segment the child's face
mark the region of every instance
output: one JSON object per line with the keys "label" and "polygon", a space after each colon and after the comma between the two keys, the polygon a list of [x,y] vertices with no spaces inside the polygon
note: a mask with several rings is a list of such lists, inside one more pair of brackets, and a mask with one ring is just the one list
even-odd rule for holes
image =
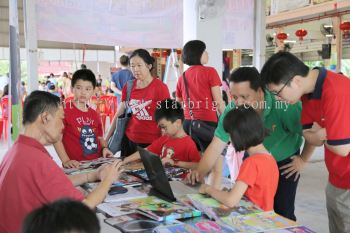
{"label": "child's face", "polygon": [[94,93],[94,88],[91,82],[89,81],[81,80],[79,79],[72,88],[72,92],[74,95],[74,100],[83,103],[87,103],[90,99],[91,97]]}
{"label": "child's face", "polygon": [[171,137],[175,136],[182,126],[182,124],[178,122],[182,122],[179,119],[172,123],[172,122],[167,120],[163,118],[164,119],[159,120],[158,123],[158,127],[161,129],[162,135],[167,135]]}

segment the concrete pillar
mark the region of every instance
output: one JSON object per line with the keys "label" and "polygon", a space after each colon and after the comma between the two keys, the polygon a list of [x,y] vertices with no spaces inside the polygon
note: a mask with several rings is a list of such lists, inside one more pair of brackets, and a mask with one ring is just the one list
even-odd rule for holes
{"label": "concrete pillar", "polygon": [[223,39],[222,25],[223,19],[223,9],[216,8],[217,14],[213,15],[215,16],[203,14],[199,15],[198,8],[195,0],[183,0],[183,42],[184,44],[190,40],[198,39],[203,41],[206,45],[209,56],[209,61],[207,65],[215,68],[220,76],[222,76],[222,69],[223,63],[222,59]]}
{"label": "concrete pillar", "polygon": [[266,38],[265,10],[265,1],[258,0],[254,0],[254,10],[255,14],[254,23],[254,38],[257,38],[254,40],[253,59],[253,66],[254,66],[260,71],[265,61],[265,53],[266,43],[265,36]]}
{"label": "concrete pillar", "polygon": [[38,57],[37,38],[36,15],[36,7],[35,9],[36,0],[32,0],[28,1],[27,0],[23,0],[24,27],[25,43],[26,48],[27,64],[27,71],[28,81],[27,88],[28,94],[33,91],[38,89]]}

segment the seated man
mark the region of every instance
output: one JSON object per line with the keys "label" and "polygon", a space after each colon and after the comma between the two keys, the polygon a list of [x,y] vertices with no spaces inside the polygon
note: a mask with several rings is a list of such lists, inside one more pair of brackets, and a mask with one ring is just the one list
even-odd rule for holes
{"label": "seated man", "polygon": [[58,201],[48,204],[43,205],[43,206],[31,212],[25,219],[22,225],[22,233],[53,233],[51,232],[60,233],[74,232],[85,233],[100,233],[100,225],[97,217],[95,213],[85,205],[80,202],[68,199],[63,199]]}
{"label": "seated man", "polygon": [[[98,170],[87,173],[70,176],[66,176],[50,156],[44,146],[49,145],[61,140],[63,127],[63,110],[58,97],[47,92],[39,91],[34,91],[25,99],[23,110],[23,117],[24,133],[20,135],[15,143],[6,154],[0,166],[0,233],[18,233],[23,219],[28,213],[44,204],[66,197],[83,202],[91,208],[102,202],[111,185],[118,177],[120,173],[120,167],[122,163],[118,160],[111,165],[105,166]],[[80,185],[86,182],[91,182],[101,180],[100,185],[86,197],[73,186]]]}

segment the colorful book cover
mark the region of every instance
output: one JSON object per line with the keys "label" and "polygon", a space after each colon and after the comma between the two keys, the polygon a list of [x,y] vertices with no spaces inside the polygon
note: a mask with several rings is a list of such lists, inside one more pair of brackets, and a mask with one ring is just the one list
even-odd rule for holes
{"label": "colorful book cover", "polygon": [[306,227],[302,226],[298,226],[294,227],[290,227],[282,229],[273,230],[261,232],[262,233],[316,233],[316,232]]}
{"label": "colorful book cover", "polygon": [[262,210],[251,202],[245,197],[242,198],[237,206],[233,208],[230,208],[221,203],[214,199],[208,196],[200,194],[188,194],[187,196],[194,207],[200,210],[210,218],[215,220],[221,217],[232,216],[246,215],[247,214],[262,212]]}
{"label": "colorful book cover", "polygon": [[143,180],[137,177],[124,173],[122,173],[119,178],[117,182],[112,185],[123,186],[138,186],[142,184],[143,182]]}
{"label": "colorful book cover", "polygon": [[230,233],[233,231],[228,228],[224,226],[222,226],[215,222],[211,221],[202,221],[200,222],[188,224],[181,224],[169,226],[163,226],[157,227],[154,231],[154,232],[159,233]]}
{"label": "colorful book cover", "polygon": [[128,214],[135,213],[138,207],[137,203],[134,203],[130,201],[122,201],[118,202],[112,202],[99,204],[97,207],[98,210],[106,214],[111,217],[115,217]]}
{"label": "colorful book cover", "polygon": [[232,232],[242,232],[249,233],[262,232],[270,230],[281,229],[285,228],[298,226],[297,222],[292,221],[277,214],[272,211],[268,211],[270,212],[265,212],[255,213],[247,215],[235,216],[224,217],[220,219],[222,222],[231,228]]}
{"label": "colorful book cover", "polygon": [[170,221],[175,219],[179,219],[195,217],[200,216],[201,212],[191,207],[178,202],[171,203],[158,198],[153,196],[150,196],[145,198],[131,201],[138,203],[138,213],[142,214],[158,221]]}

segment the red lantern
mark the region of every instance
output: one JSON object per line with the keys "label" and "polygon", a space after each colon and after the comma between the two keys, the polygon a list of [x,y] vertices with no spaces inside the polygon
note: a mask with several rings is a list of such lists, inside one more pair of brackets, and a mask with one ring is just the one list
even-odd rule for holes
{"label": "red lantern", "polygon": [[155,58],[159,58],[160,57],[160,53],[158,52],[153,52],[152,51],[151,56]]}
{"label": "red lantern", "polygon": [[344,22],[340,24],[340,28],[343,32],[344,30],[344,33],[348,33],[348,32],[350,29],[350,22]]}
{"label": "red lantern", "polygon": [[303,36],[304,38],[307,34],[307,31],[304,29],[300,29],[296,31],[295,34],[298,38],[299,36],[299,40],[303,40]]}
{"label": "red lantern", "polygon": [[282,42],[288,38],[288,35],[285,33],[278,33],[276,36],[276,38]]}

